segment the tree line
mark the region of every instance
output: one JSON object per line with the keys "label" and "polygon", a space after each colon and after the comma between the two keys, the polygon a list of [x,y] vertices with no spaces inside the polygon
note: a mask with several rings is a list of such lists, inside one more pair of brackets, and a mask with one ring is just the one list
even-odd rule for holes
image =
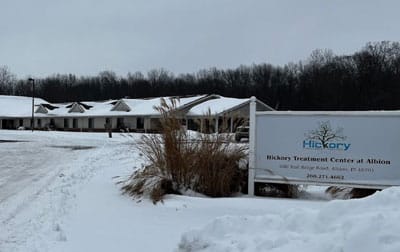
{"label": "tree line", "polygon": [[[35,80],[35,95],[51,102],[91,101],[124,98],[138,98],[168,96],[181,96],[203,94],[219,94],[224,96],[240,98],[254,96],[274,108],[281,110],[365,110],[400,109],[400,42],[382,41],[384,42],[369,42],[360,50],[350,55],[336,55],[330,50],[316,50],[312,52],[308,59],[295,63],[289,63],[283,66],[275,66],[267,63],[248,66],[240,66],[235,69],[221,69],[213,68],[201,70],[196,73],[180,74],[176,76],[172,73],[164,69],[157,69],[149,71],[146,75],[140,72],[130,73],[125,77],[118,76],[112,71],[102,71],[96,76],[77,76],[73,74],[58,74]],[[0,67],[0,94],[7,95],[31,96],[31,86],[28,80],[19,79],[6,67]]]}

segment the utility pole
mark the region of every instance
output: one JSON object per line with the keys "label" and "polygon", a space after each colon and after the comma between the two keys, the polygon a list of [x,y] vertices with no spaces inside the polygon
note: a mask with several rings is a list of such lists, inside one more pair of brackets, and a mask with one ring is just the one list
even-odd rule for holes
{"label": "utility pole", "polygon": [[31,83],[32,87],[32,108],[31,123],[31,129],[33,133],[34,130],[34,88],[35,80],[33,78],[29,78],[28,81]]}

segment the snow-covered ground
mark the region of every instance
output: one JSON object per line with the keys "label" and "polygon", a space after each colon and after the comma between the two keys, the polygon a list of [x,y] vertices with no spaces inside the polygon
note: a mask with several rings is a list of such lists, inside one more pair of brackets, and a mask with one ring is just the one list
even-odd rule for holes
{"label": "snow-covered ground", "polygon": [[[95,133],[0,131],[0,252],[19,251],[63,251],[67,252],[90,251],[288,251],[351,251],[400,251],[400,188],[392,188],[360,200],[327,200],[318,192],[310,192],[302,199],[281,199],[244,196],[218,199],[169,195],[161,204],[154,205],[148,200],[135,201],[121,194],[116,183],[144,163],[134,145],[140,134],[114,134],[110,140],[105,133]],[[22,142],[10,142],[1,140],[14,140]]]}

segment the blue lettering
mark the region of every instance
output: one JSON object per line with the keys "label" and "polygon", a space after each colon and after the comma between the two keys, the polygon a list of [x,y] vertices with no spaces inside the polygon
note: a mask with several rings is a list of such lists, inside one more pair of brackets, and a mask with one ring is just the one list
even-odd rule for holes
{"label": "blue lettering", "polygon": [[310,141],[306,142],[308,141],[303,141],[303,148],[312,148],[311,143],[311,139]]}
{"label": "blue lettering", "polygon": [[[351,144],[349,143],[341,143],[329,142],[331,143],[326,143],[326,147],[325,148],[333,150],[342,150],[346,151],[350,148]],[[306,149],[323,149],[324,147],[321,142],[314,141],[312,140],[307,140],[309,141],[304,140],[303,143],[303,148]]]}

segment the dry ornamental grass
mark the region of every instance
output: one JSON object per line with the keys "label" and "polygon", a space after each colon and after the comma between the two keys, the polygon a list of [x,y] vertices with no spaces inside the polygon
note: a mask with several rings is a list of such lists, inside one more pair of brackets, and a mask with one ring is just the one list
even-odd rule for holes
{"label": "dry ornamental grass", "polygon": [[160,106],[155,108],[162,114],[161,123],[162,134],[144,135],[141,140],[138,146],[139,151],[143,154],[149,164],[143,168],[133,173],[127,180],[123,182],[124,186],[122,188],[123,192],[134,197],[149,196],[155,202],[162,200],[163,195],[170,193],[179,193],[190,190],[212,197],[218,197],[229,196],[239,191],[244,178],[243,173],[239,168],[239,162],[246,158],[246,148],[242,145],[236,145],[230,142],[225,135],[213,134],[199,134],[195,137],[189,134],[181,125],[176,108],[177,99],[168,101],[163,100]]}

